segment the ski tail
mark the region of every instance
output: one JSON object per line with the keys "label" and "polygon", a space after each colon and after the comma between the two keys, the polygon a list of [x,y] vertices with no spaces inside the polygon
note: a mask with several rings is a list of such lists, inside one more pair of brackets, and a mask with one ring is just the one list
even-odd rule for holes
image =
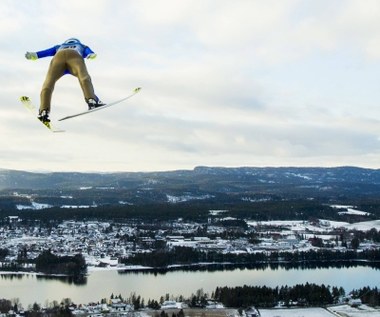
{"label": "ski tail", "polygon": [[28,96],[22,96],[21,95],[20,100],[23,105],[35,118],[36,119],[52,132],[56,133],[57,132],[65,132],[65,131],[55,127],[49,122],[44,122],[40,121],[37,117],[37,113],[38,111],[36,107],[34,105],[31,100]]}

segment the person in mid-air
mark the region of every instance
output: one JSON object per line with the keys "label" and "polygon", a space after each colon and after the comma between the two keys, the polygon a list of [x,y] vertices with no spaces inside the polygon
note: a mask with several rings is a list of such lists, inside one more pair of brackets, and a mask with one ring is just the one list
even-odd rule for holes
{"label": "person in mid-air", "polygon": [[104,105],[95,94],[91,79],[83,58],[94,59],[97,55],[88,47],[75,38],[70,38],[63,43],[42,51],[32,52],[26,52],[25,57],[29,60],[36,60],[44,57],[53,56],[40,95],[40,106],[38,118],[45,123],[50,122],[49,115],[51,107],[51,103],[52,95],[56,81],[64,75],[66,74],[70,74],[78,78],[85,100],[90,110],[91,109]]}

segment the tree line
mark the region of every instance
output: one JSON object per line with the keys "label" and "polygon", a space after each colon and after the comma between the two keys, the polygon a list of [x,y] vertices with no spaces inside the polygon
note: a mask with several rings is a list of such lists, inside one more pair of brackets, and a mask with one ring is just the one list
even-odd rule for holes
{"label": "tree line", "polygon": [[369,306],[376,307],[380,306],[380,291],[377,287],[373,288],[367,287],[363,287],[363,288],[356,290],[352,290],[352,294],[355,298],[359,298],[363,301],[361,302],[368,304]]}
{"label": "tree line", "polygon": [[287,306],[295,305],[300,306],[324,306],[338,302],[339,298],[344,295],[344,290],[340,288],[306,283],[307,284],[298,284],[294,286],[285,286],[272,288],[264,286],[249,286],[245,285],[241,287],[218,287],[215,292],[214,299],[221,302],[228,307],[247,307],[251,306],[272,308],[280,302]]}
{"label": "tree line", "polygon": [[[380,290],[376,287],[374,288],[366,287],[356,290],[352,290],[348,296],[342,287],[319,285],[310,283],[288,286],[275,287],[259,286],[217,287],[212,293],[211,296],[200,289],[186,298],[181,295],[176,297],[167,294],[159,299],[159,301],[150,299],[146,302],[141,296],[133,293],[128,298],[124,299],[121,295],[115,296],[112,293],[111,298],[118,298],[122,301],[131,304],[135,311],[146,308],[154,309],[158,311],[162,309],[162,305],[165,300],[173,300],[186,303],[191,308],[204,308],[210,302],[217,302],[222,303],[225,307],[244,309],[253,306],[260,308],[272,308],[280,303],[284,306],[313,307],[319,307],[339,303],[349,302],[349,298],[361,299],[362,303],[377,308],[380,304]],[[28,317],[53,316],[69,317],[73,315],[69,307],[78,307],[68,298],[64,298],[61,302],[55,301],[47,305],[44,312],[41,311],[41,306],[37,303],[29,305],[29,309],[25,311],[25,316]],[[0,313],[9,313],[10,309],[17,313],[21,308],[17,299],[10,300],[0,299]],[[156,312],[155,317],[170,317],[163,309],[160,313]],[[184,312],[180,310],[176,313],[171,315],[171,317],[184,317]],[[107,299],[103,299],[97,303],[107,304]]]}
{"label": "tree line", "polygon": [[160,268],[164,268],[172,264],[193,265],[199,263],[209,263],[220,264],[227,263],[266,268],[269,264],[290,267],[306,267],[321,266],[342,267],[359,263],[359,261],[365,261],[372,266],[380,267],[380,249],[364,250],[360,252],[353,250],[342,251],[325,249],[304,251],[290,251],[272,252],[268,253],[264,252],[239,254],[225,253],[214,251],[203,251],[188,247],[176,247],[169,250],[163,249],[155,250],[150,253],[139,253],[135,254],[131,257],[121,259],[120,262],[128,265],[139,265]]}
{"label": "tree line", "polygon": [[[117,221],[129,219],[141,219],[146,221],[159,220],[166,221],[181,218],[187,221],[203,221],[210,217],[209,210],[228,210],[227,215],[240,219],[253,219],[258,221],[279,220],[307,220],[311,218],[354,222],[379,218],[380,212],[380,201],[375,201],[368,199],[347,202],[347,204],[356,205],[359,209],[369,212],[368,216],[356,215],[339,215],[336,209],[331,207],[322,199],[311,200],[300,198],[292,198],[279,196],[263,201],[252,202],[243,200],[244,196],[250,194],[236,194],[222,195],[215,193],[213,198],[201,200],[196,200],[172,204],[173,203],[155,202],[147,200],[143,203],[128,205],[121,205],[114,203],[100,204],[96,207],[84,208],[83,209],[54,207],[41,210],[35,210],[29,214],[11,207],[0,208],[0,219],[4,219],[11,214],[27,220],[39,220],[45,223],[51,223],[51,221],[74,220],[113,220]],[[90,206],[93,201],[93,197],[87,199]],[[41,198],[41,202],[50,203]],[[79,198],[78,203],[85,204]]]}

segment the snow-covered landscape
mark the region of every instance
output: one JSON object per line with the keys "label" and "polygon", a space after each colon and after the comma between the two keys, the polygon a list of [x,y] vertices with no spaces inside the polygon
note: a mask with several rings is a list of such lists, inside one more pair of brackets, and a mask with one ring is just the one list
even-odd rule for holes
{"label": "snow-covered landscape", "polygon": [[361,305],[360,307],[352,307],[348,305],[338,305],[325,308],[293,308],[271,309],[261,309],[260,311],[261,317],[335,317],[376,317],[380,317],[380,310],[369,307],[365,305]]}
{"label": "snow-covered landscape", "polygon": [[[218,168],[198,167],[191,171],[152,173],[77,174],[73,173],[49,174],[37,174],[5,172],[1,178],[4,188],[12,187],[1,192],[0,209],[3,215],[0,237],[3,257],[0,262],[7,270],[6,275],[21,274],[8,268],[17,266],[23,273],[38,277],[46,273],[34,271],[34,262],[46,249],[54,255],[71,257],[80,253],[86,264],[90,280],[99,274],[113,274],[161,270],[178,273],[185,270],[236,268],[287,270],[307,268],[317,271],[321,266],[328,271],[331,266],[341,272],[347,267],[358,266],[357,273],[365,265],[372,275],[372,258],[380,249],[379,237],[380,219],[377,202],[379,177],[378,172],[351,168],[320,169],[316,168]],[[364,304],[354,307],[333,297],[338,305],[327,308],[305,308],[295,300],[289,308],[282,305],[274,309],[260,309],[262,316],[352,316],[375,315],[379,312]],[[152,263],[164,254],[175,260],[177,250],[192,255],[180,262],[168,261]],[[276,276],[275,272],[261,272],[261,279],[267,273]],[[314,278],[309,276],[302,279],[301,284]],[[145,311],[138,311],[135,316],[144,315]],[[231,315],[231,310],[219,307]],[[286,277],[281,283],[290,283]],[[250,278],[243,277],[242,284]],[[346,254],[356,257],[347,259]],[[165,309],[173,309],[166,304]],[[261,280],[257,277],[252,282]]]}
{"label": "snow-covered landscape", "polygon": [[[98,266],[114,268],[126,268],[118,262],[118,257],[125,257],[137,252],[149,253],[152,249],[148,246],[154,243],[155,239],[145,237],[137,239],[137,244],[127,241],[120,237],[128,236],[132,237],[138,233],[136,225],[96,221],[86,222],[64,221],[56,227],[47,230],[43,227],[23,226],[20,217],[9,218],[13,226],[0,228],[0,243],[11,251],[8,257],[9,262],[16,257],[23,248],[27,247],[29,256],[32,258],[38,255],[41,250],[50,249],[54,252],[61,255],[70,255],[80,251],[85,257],[90,269]],[[342,231],[355,230],[367,231],[373,228],[380,231],[380,220],[375,220],[353,223],[325,220],[321,219],[312,221],[247,221],[249,231],[256,232],[260,238],[260,242],[253,244],[246,239],[239,238],[235,239],[211,238],[204,236],[197,236],[197,232],[204,224],[193,222],[178,221],[169,233],[165,234],[158,228],[155,234],[157,239],[164,240],[169,248],[180,246],[195,248],[199,250],[218,250],[218,252],[235,253],[249,253],[273,251],[305,251],[318,248],[312,245],[311,238],[316,237],[337,249],[342,251],[342,245],[338,240]],[[222,235],[227,229],[220,223],[207,223],[207,233]],[[360,250],[380,248],[380,244],[372,241],[362,241],[359,246]],[[210,214],[220,216],[222,221],[224,212],[211,210]],[[340,205],[339,210],[349,207]],[[358,210],[350,207],[353,212]]]}

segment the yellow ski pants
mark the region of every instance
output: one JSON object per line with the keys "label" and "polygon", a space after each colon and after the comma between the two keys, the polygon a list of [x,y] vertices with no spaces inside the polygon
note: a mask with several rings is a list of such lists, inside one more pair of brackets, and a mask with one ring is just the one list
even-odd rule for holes
{"label": "yellow ski pants", "polygon": [[92,98],[97,99],[95,95],[90,75],[89,75],[83,58],[78,52],[72,49],[65,49],[57,52],[51,61],[40,95],[40,113],[44,110],[50,112],[52,95],[56,81],[62,77],[65,73],[65,71],[69,71],[73,75],[78,78],[84,96],[86,100]]}

